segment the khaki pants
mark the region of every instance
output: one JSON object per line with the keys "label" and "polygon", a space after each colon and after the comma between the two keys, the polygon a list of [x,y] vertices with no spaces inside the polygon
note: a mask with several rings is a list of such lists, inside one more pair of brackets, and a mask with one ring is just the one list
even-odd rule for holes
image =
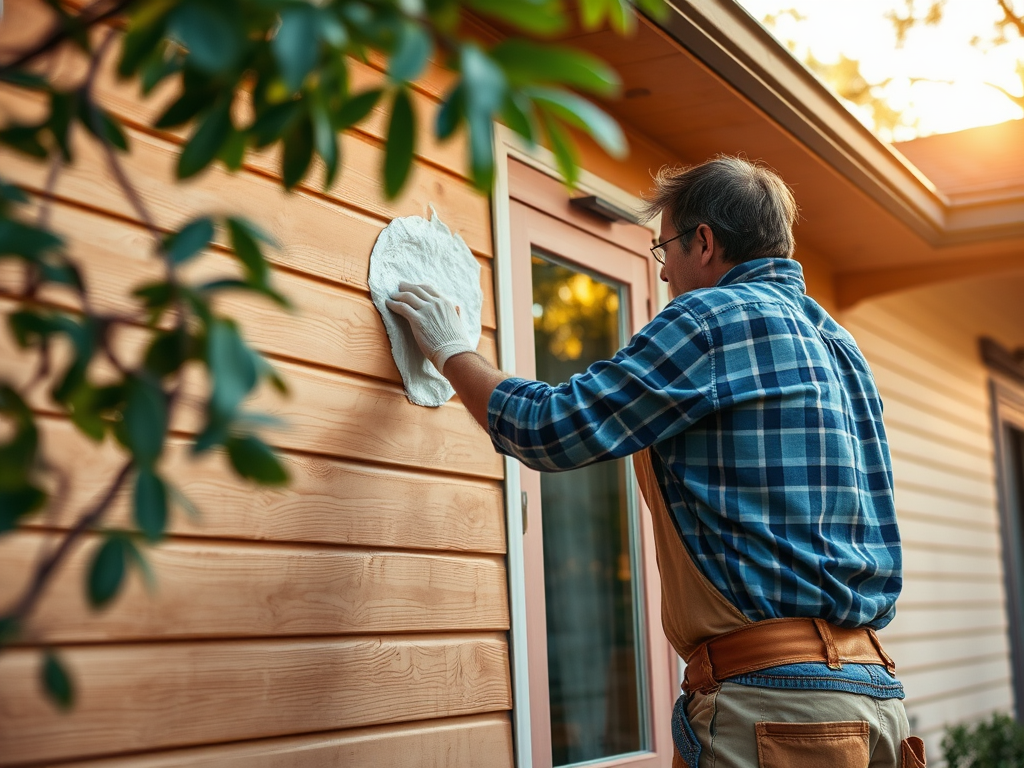
{"label": "khaki pants", "polygon": [[[695,693],[685,705],[686,723],[675,722],[677,745],[681,737],[684,748],[675,755],[673,768],[863,768],[921,768],[925,765],[923,742],[909,735],[909,726],[902,702],[898,699],[880,700],[864,695],[834,691],[808,690],[787,690],[746,686],[725,681],[718,691],[708,694]],[[673,718],[678,721],[684,708],[679,705]],[[699,748],[699,765],[694,762]]]}

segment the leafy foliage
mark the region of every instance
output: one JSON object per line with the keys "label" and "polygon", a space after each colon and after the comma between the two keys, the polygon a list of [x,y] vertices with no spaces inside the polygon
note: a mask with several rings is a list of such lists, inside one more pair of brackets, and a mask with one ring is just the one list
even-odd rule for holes
{"label": "leafy foliage", "polygon": [[990,719],[970,725],[958,725],[947,728],[942,744],[945,759],[949,768],[1021,768],[1024,764],[1024,727],[1006,713],[995,713]]}
{"label": "leafy foliage", "polygon": [[[434,62],[455,75],[431,125],[442,140],[463,129],[468,135],[469,167],[476,187],[489,192],[494,174],[493,123],[500,118],[532,144],[546,136],[568,181],[575,179],[577,161],[568,126],[588,133],[613,155],[626,151],[619,125],[585,96],[613,97],[621,87],[617,75],[597,58],[556,43],[511,37],[489,47],[467,37],[460,22],[465,11],[543,39],[567,29],[573,20],[562,0],[124,0],[72,10],[47,2],[60,18],[60,35],[13,62],[0,65],[0,80],[47,105],[43,117],[30,121],[13,118],[0,126],[0,147],[51,164],[50,185],[61,168],[76,163],[74,132],[91,135],[151,239],[164,276],[129,289],[135,306],[123,313],[97,312],[69,244],[48,227],[49,194],[33,201],[17,186],[0,179],[0,263],[13,264],[24,285],[6,319],[13,340],[37,363],[34,375],[17,385],[0,380],[0,535],[12,531],[48,503],[56,483],[32,409],[42,402],[65,413],[77,430],[94,442],[117,441],[125,464],[95,507],[86,510],[36,572],[23,596],[0,616],[0,647],[15,638],[53,570],[78,536],[97,532],[84,590],[91,605],[100,609],[115,600],[132,568],[151,581],[144,548],[163,539],[175,508],[195,511],[166,475],[162,462],[186,371],[201,370],[207,389],[190,395],[204,417],[190,447],[196,455],[219,447],[238,476],[266,486],[287,483],[287,469],[256,430],[274,420],[246,409],[245,402],[263,383],[286,390],[272,366],[248,343],[236,321],[217,312],[216,297],[229,290],[262,295],[287,310],[289,301],[272,287],[266,252],[277,245],[255,223],[236,216],[199,215],[170,232],[156,228],[141,196],[120,169],[120,155],[131,151],[130,138],[117,117],[100,107],[93,91],[104,55],[115,46],[117,76],[137,83],[143,98],[160,87],[174,96],[151,127],[184,135],[176,166],[177,179],[189,179],[217,164],[238,171],[251,151],[275,149],[280,157],[280,178],[286,190],[305,184],[314,167],[329,188],[343,170],[340,134],[382,109],[387,127],[381,182],[387,197],[397,197],[408,180],[416,150],[418,112],[412,83]],[[635,12],[628,0],[581,0],[578,22],[587,30],[606,24],[627,33],[635,26]],[[50,81],[38,59],[59,45],[77,46],[90,57],[79,83]],[[241,272],[202,282],[188,281],[181,272],[213,248],[233,253]],[[54,652],[46,651],[41,674],[42,687],[60,708],[74,703],[74,683]],[[105,529],[102,520],[122,485],[129,492],[133,530]],[[350,88],[351,61],[385,61],[379,84],[365,91]],[[143,353],[136,363],[116,342],[120,326],[143,336]],[[99,22],[123,10],[127,22],[94,35]],[[654,16],[664,12],[663,0],[638,0],[639,9]],[[69,301],[54,302],[54,289]]]}

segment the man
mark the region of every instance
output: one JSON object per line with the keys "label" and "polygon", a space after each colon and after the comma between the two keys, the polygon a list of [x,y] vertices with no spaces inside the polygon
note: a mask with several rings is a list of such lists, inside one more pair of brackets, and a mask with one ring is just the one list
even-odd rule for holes
{"label": "man", "polygon": [[890,461],[874,379],[853,338],[805,293],[801,266],[793,260],[796,207],[791,191],[772,171],[741,159],[720,156],[696,167],[661,171],[646,213],[662,213],[661,241],[653,250],[674,300],[618,354],[558,386],[507,377],[470,349],[454,306],[429,287],[403,284],[388,306],[408,320],[423,351],[449,381],[498,449],[539,470],[559,471],[632,454],[654,522],[663,596],[663,625],[672,644],[688,664],[684,689],[673,716],[676,766],[865,768],[924,765],[923,744],[910,733],[895,668],[873,632],[890,623],[901,586],[901,553],[893,503]]}

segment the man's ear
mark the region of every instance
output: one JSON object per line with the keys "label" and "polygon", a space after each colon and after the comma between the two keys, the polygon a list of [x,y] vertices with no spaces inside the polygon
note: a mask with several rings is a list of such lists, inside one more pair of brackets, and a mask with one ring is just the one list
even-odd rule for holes
{"label": "man's ear", "polygon": [[695,234],[701,247],[700,260],[702,266],[707,266],[712,263],[716,250],[716,246],[721,251],[721,246],[716,244],[713,230],[707,224],[700,224]]}

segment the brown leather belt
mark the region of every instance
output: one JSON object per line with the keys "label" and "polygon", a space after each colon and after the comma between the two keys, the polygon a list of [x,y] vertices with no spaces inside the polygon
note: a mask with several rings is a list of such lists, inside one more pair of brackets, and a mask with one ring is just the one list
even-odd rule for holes
{"label": "brown leather belt", "polygon": [[717,689],[721,681],[735,676],[785,664],[812,662],[824,662],[832,669],[839,669],[846,663],[883,665],[891,674],[895,674],[895,664],[882,647],[874,630],[867,628],[848,629],[837,627],[819,619],[773,619],[753,623],[719,636],[700,645],[688,659],[683,685],[684,692],[698,691],[706,694]]}

